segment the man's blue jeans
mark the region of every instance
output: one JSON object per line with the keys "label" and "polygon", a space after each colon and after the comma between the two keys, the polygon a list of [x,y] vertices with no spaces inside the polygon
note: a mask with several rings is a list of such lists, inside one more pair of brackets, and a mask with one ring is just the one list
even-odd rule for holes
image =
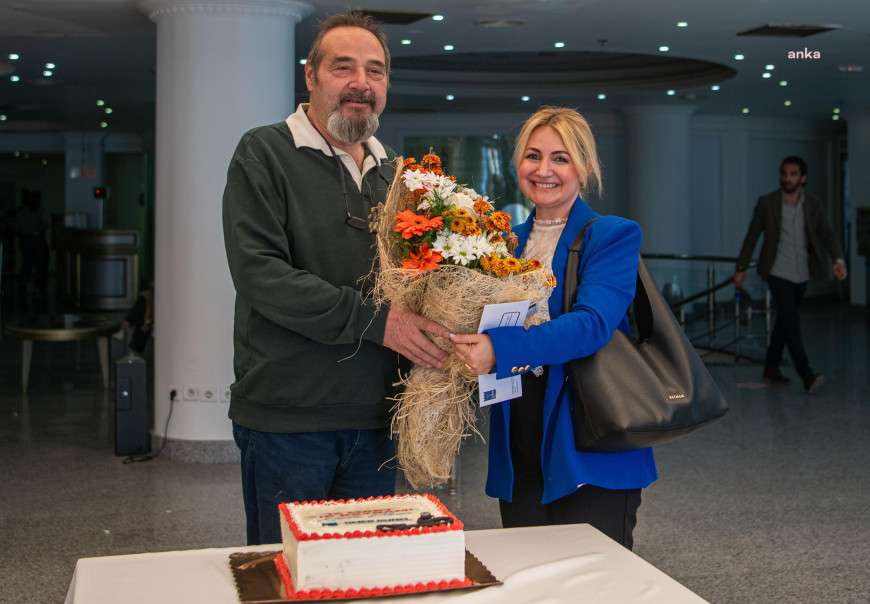
{"label": "man's blue jeans", "polygon": [[278,505],[284,502],[363,498],[394,494],[396,477],[395,447],[390,438],[390,428],[371,430],[349,430],[303,433],[270,433],[248,429],[233,422],[233,436],[241,452],[242,487],[247,523],[247,539],[249,545],[281,542]]}
{"label": "man's blue jeans", "polygon": [[767,281],[768,287],[775,305],[776,317],[766,355],[766,367],[777,367],[782,360],[783,350],[787,344],[791,359],[797,372],[801,376],[811,372],[808,359],[802,341],[800,327],[799,307],[807,287],[807,282],[795,283],[769,274]]}

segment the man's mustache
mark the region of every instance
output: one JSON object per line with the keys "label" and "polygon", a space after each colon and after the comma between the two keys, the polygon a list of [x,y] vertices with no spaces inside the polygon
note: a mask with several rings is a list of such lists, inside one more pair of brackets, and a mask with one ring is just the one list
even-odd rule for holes
{"label": "man's mustache", "polygon": [[349,101],[354,102],[362,102],[368,104],[374,108],[376,101],[374,95],[370,94],[361,94],[345,93],[340,95],[339,102],[341,103]]}

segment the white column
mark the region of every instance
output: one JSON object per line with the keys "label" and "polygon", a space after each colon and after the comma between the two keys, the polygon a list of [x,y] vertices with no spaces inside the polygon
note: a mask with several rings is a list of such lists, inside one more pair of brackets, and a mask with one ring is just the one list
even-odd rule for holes
{"label": "white column", "polygon": [[692,106],[642,106],[626,108],[626,167],[627,217],[638,222],[643,230],[642,251],[648,253],[691,253],[689,180],[690,128],[691,116],[696,108]]}
{"label": "white column", "polygon": [[[283,120],[294,108],[294,74],[298,68],[294,54],[295,25],[314,9],[303,3],[287,0],[147,0],[139,5],[157,25],[155,292],[154,372],[155,436],[169,438],[168,455],[181,459],[209,461],[235,454],[227,445],[232,438],[225,392],[232,381],[234,289],[228,272],[222,234],[221,201],[228,164],[239,138],[248,128]],[[178,392],[168,428],[171,389]]]}
{"label": "white column", "polygon": [[848,130],[849,190],[849,214],[845,218],[851,222],[850,257],[847,261],[849,272],[851,305],[867,307],[870,303],[868,298],[869,258],[858,255],[857,228],[857,207],[870,207],[868,196],[870,189],[870,111],[857,109],[853,110],[847,108],[846,117]]}

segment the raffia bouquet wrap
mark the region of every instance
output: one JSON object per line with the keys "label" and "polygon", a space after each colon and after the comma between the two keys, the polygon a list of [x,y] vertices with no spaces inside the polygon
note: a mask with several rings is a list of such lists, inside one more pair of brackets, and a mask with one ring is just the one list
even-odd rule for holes
{"label": "raffia bouquet wrap", "polygon": [[[378,301],[399,305],[447,327],[453,333],[476,333],[485,305],[526,300],[537,303],[547,299],[556,281],[552,275],[544,271],[539,260],[518,260],[511,255],[516,245],[508,213],[495,211],[489,201],[471,189],[457,185],[454,178],[443,173],[439,157],[429,154],[418,164],[410,157],[397,172],[385,203],[375,213],[379,261],[375,291]],[[399,433],[397,457],[408,481],[415,489],[446,482],[462,439],[476,431],[473,396],[478,380],[454,353],[451,341],[432,336],[436,344],[450,354],[443,370],[415,366],[407,376],[401,376],[402,392],[396,399],[393,429]],[[536,321],[532,314],[526,322],[526,327]]]}

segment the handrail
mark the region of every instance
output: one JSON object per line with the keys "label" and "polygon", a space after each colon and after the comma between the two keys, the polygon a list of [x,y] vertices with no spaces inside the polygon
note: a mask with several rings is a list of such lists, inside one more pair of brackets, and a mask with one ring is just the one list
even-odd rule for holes
{"label": "handrail", "polygon": [[652,254],[644,253],[640,255],[644,258],[653,259],[695,260],[726,262],[734,262],[736,266],[737,259],[736,257],[724,256],[711,256],[703,255],[681,254]]}
{"label": "handrail", "polygon": [[[734,324],[735,339],[721,348],[723,350],[728,346],[734,346],[735,363],[739,360],[739,341],[742,339],[740,333],[741,298],[739,290],[735,292],[734,301],[734,322],[717,327],[716,322],[716,309],[715,292],[734,284],[732,275],[715,284],[715,271],[713,267],[713,262],[727,262],[736,264],[738,258],[725,256],[694,255],[688,254],[642,254],[642,258],[656,260],[707,261],[708,287],[687,297],[682,298],[670,304],[671,311],[678,315],[680,323],[684,329],[686,324],[685,305],[703,298],[707,298],[708,332],[694,338],[696,340],[706,336],[709,340],[709,346],[711,350],[717,350],[714,344],[715,334]],[[771,312],[769,292],[766,292],[764,312],[766,316],[766,338],[770,337],[770,316]],[[753,310],[751,304],[746,309],[748,318],[751,320]],[[757,261],[751,261],[749,267],[757,266]]]}

